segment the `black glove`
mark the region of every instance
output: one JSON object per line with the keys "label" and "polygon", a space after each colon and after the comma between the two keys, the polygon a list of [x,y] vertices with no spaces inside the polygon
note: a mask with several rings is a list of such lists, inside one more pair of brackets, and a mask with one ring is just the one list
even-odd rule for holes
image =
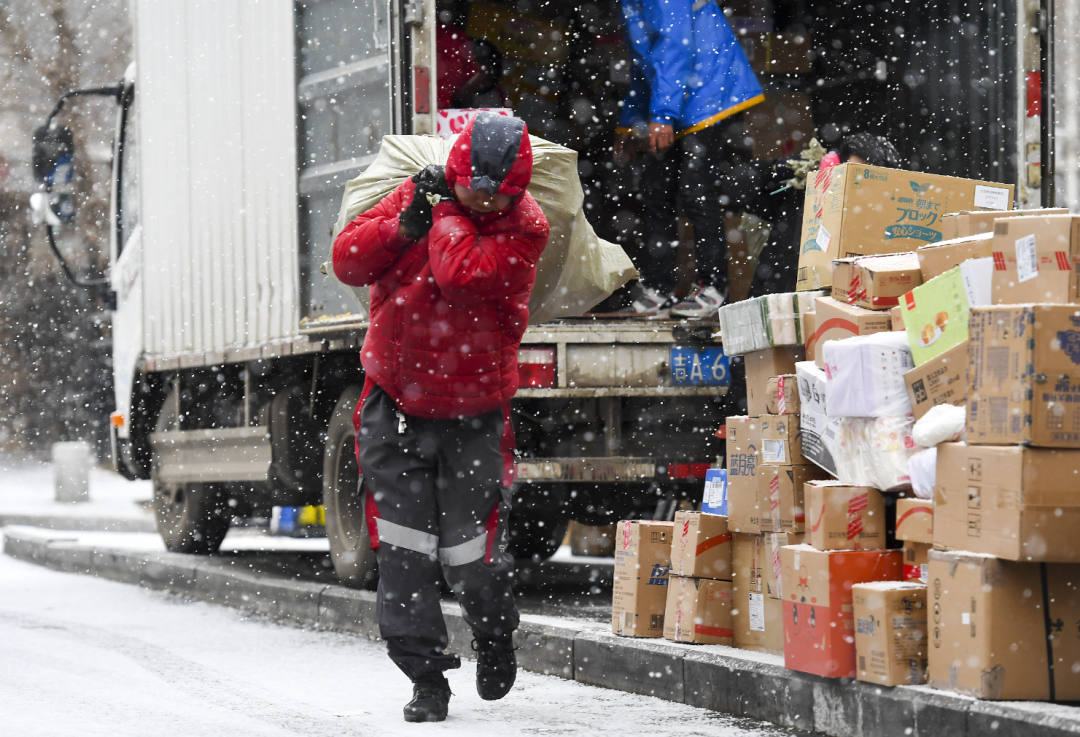
{"label": "black glove", "polygon": [[436,165],[430,165],[412,177],[415,187],[412,201],[409,206],[399,217],[399,222],[408,236],[413,239],[423,238],[429,231],[433,223],[432,209],[433,205],[428,195],[437,195],[439,199],[455,199],[445,179],[445,167]]}

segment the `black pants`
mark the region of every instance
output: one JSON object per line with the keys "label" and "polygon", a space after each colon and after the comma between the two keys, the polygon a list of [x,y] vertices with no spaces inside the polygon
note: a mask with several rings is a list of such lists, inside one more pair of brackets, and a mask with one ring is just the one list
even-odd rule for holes
{"label": "black pants", "polygon": [[678,240],[676,216],[681,199],[682,212],[693,224],[698,280],[725,293],[728,285],[727,243],[724,222],[725,208],[720,201],[725,179],[731,178],[733,165],[749,160],[742,117],[740,113],[710,127],[678,139],[672,147],[658,157],[647,153],[641,186],[644,214],[645,260],[640,269],[644,283],[664,295],[672,294],[677,284],[676,255]]}
{"label": "black pants", "polygon": [[510,492],[502,487],[503,459],[501,452],[504,414],[500,411],[458,420],[422,419],[404,415],[385,392],[376,385],[363,403],[358,441],[358,458],[366,488],[365,508],[377,553],[380,574],[377,609],[381,635],[388,643],[389,656],[411,679],[461,666],[457,654],[446,653],[448,638],[440,601],[440,568],[461,606],[466,621],[477,635],[497,636],[514,631],[520,622],[510,585],[515,564],[507,549]]}

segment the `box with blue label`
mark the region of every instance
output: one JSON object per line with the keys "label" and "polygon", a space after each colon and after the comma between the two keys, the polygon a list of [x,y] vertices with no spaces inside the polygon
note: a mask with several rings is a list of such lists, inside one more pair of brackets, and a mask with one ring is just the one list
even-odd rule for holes
{"label": "box with blue label", "polygon": [[616,539],[612,615],[612,632],[618,635],[640,637],[662,637],[669,579],[674,523],[661,521],[625,520],[619,522],[616,528]]}
{"label": "box with blue label", "polygon": [[1014,185],[1000,184],[857,164],[846,163],[815,175],[813,189],[809,185],[805,205],[808,210],[801,239],[797,287],[800,291],[821,289],[832,285],[832,261],[854,256],[910,252],[926,244],[939,242],[951,235],[942,219],[946,213],[963,210],[1002,211],[1012,209]]}
{"label": "box with blue label", "polygon": [[727,469],[708,469],[706,473],[704,493],[701,506],[701,512],[714,515],[727,516]]}

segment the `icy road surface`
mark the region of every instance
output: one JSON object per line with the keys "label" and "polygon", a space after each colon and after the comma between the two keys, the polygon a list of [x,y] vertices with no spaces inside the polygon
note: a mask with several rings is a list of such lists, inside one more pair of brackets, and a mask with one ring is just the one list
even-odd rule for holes
{"label": "icy road surface", "polygon": [[723,737],[789,734],[786,730],[656,699],[597,688],[521,671],[514,691],[500,702],[482,702],[475,693],[472,662],[449,674],[454,693],[447,723],[410,726],[402,721],[401,708],[411,694],[408,681],[386,658],[382,645],[361,637],[282,624],[229,609],[89,577],[55,572],[0,555],[0,733],[6,735],[63,737],[174,735],[214,736],[339,735],[544,735],[654,734]]}

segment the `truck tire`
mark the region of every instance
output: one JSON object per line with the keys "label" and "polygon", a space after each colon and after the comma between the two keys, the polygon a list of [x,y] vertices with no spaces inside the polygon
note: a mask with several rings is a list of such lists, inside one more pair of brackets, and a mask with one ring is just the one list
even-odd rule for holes
{"label": "truck tire", "polygon": [[510,536],[509,543],[510,551],[519,560],[531,560],[535,561],[546,560],[555,554],[562,543],[567,531],[568,522],[555,520],[544,517],[526,516],[511,512],[509,530]]}
{"label": "truck tire", "polygon": [[353,415],[362,391],[361,386],[350,386],[341,396],[335,408],[327,431],[323,469],[323,500],[326,516],[326,532],[330,548],[331,560],[336,573],[344,584],[358,588],[373,588],[377,581],[377,568],[375,554],[370,548],[367,526],[359,490],[359,471],[355,451],[355,430],[353,424]]}
{"label": "truck tire", "polygon": [[[203,483],[183,483],[163,482],[157,474],[157,460],[155,456],[151,465],[151,475],[153,487],[153,505],[157,530],[163,540],[167,551],[208,556],[218,551],[231,523],[231,515],[227,495],[221,486]],[[166,399],[155,426],[161,432],[177,427],[175,403]]]}

